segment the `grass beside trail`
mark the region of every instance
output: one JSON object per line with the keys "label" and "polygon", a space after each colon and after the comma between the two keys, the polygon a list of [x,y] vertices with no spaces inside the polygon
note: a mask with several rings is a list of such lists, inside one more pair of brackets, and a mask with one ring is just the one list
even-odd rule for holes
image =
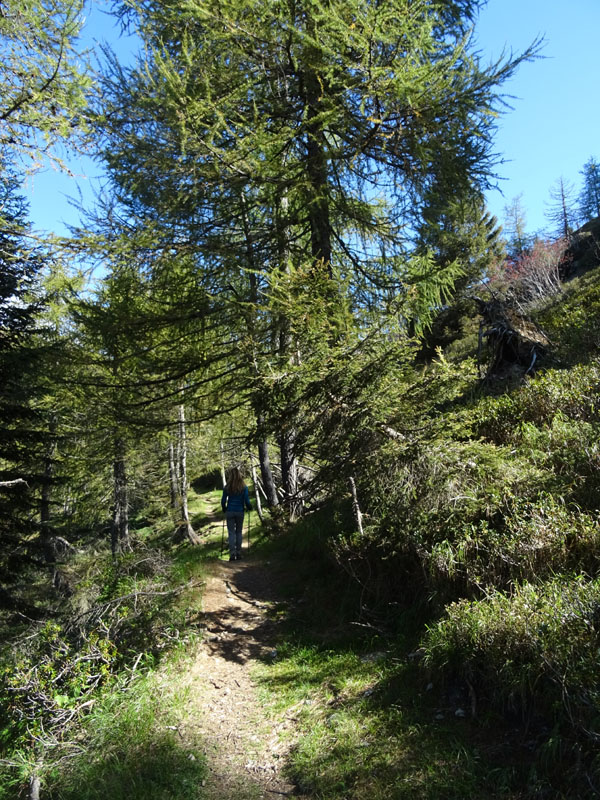
{"label": "grass beside trail", "polygon": [[[418,657],[408,657],[416,649],[424,624],[417,614],[398,613],[389,636],[359,619],[359,591],[325,556],[323,520],[316,515],[286,532],[266,538],[254,514],[248,566],[256,559],[272,568],[272,587],[281,600],[270,607],[280,632],[276,651],[255,673],[266,714],[270,715],[275,730],[284,718],[295,723],[281,727],[294,741],[284,770],[305,796],[325,800],[413,800],[522,798],[534,796],[535,780],[529,773],[529,753],[520,754],[503,721],[492,733],[470,717],[468,699],[460,698],[465,716],[455,714],[458,700],[448,701],[448,688],[433,685]],[[86,717],[66,761],[61,761],[43,781],[50,800],[120,800],[202,800],[206,767],[201,740],[182,739],[177,725],[185,718],[189,699],[184,676],[198,635],[200,591],[196,589],[177,596],[168,610],[174,622],[162,617],[163,628],[179,632],[177,641],[141,663],[137,679],[124,676],[108,686]],[[222,529],[218,491],[191,498],[190,508],[195,529],[203,529],[203,543],[195,548],[184,542],[170,550],[170,574],[173,585],[202,580],[206,561],[220,556]]]}
{"label": "grass beside trail", "polygon": [[118,687],[105,695],[87,718],[80,736],[85,745],[80,755],[73,759],[67,769],[56,768],[54,775],[48,776],[52,798],[58,800],[197,800],[199,788],[207,772],[200,741],[194,745],[182,742],[176,727],[185,712],[187,695],[179,686],[179,676],[186,655],[181,651],[172,655],[159,671],[153,670],[126,687]]}
{"label": "grass beside trail", "polygon": [[[220,555],[220,527],[213,515],[221,494],[214,492],[190,497],[190,510],[195,528],[203,533],[203,544],[193,548],[187,541],[173,544],[173,523],[165,517],[136,528],[137,549],[144,548],[142,557],[136,552],[114,564],[107,553],[97,557],[87,569],[78,589],[109,601],[120,594],[126,597],[139,590],[148,607],[144,614],[136,616],[132,600],[118,604],[118,616],[108,621],[120,637],[119,668],[107,674],[106,679],[88,704],[90,708],[75,726],[53,743],[46,744],[44,752],[13,752],[8,784],[4,787],[0,777],[0,798],[16,800],[25,775],[37,774],[41,779],[41,796],[60,800],[200,800],[206,771],[202,739],[183,739],[179,729],[189,710],[189,686],[184,678],[193,661],[195,646],[200,636],[202,592],[206,560]],[[78,688],[66,688],[64,702],[76,705]],[[22,758],[22,768],[17,768],[18,758]],[[87,636],[98,637],[95,631]]]}
{"label": "grass beside trail", "polygon": [[270,542],[256,542],[254,553],[261,551],[276,573],[275,582],[287,599],[275,613],[281,621],[281,634],[274,659],[257,671],[263,702],[275,720],[282,717],[295,721],[296,744],[292,748],[286,773],[304,795],[324,800],[421,800],[501,798],[523,798],[535,795],[536,776],[530,772],[531,753],[513,741],[507,722],[472,719],[469,697],[452,697],[452,688],[433,685],[415,650],[424,624],[409,613],[398,613],[389,636],[357,623],[358,594],[333,567],[318,559],[308,540],[301,541],[302,530],[297,529]]}

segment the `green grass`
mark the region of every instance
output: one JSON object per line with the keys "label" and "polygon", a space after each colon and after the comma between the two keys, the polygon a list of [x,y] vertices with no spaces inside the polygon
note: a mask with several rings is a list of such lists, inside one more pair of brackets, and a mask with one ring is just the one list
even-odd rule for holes
{"label": "green grass", "polygon": [[295,742],[288,757],[286,773],[304,795],[322,800],[463,800],[487,798],[519,798],[531,796],[530,753],[523,755],[502,718],[496,718],[492,735],[481,720],[471,718],[467,697],[459,699],[467,716],[455,716],[458,701],[448,698],[449,686],[432,685],[430,674],[418,658],[410,658],[424,629],[422,615],[409,610],[391,613],[389,633],[377,633],[368,623],[356,625],[361,593],[330,565],[325,582],[315,540],[293,543],[298,529],[256,547],[267,552],[287,609],[275,657],[258,668],[256,676],[264,705],[275,720],[283,718],[294,722],[287,734]]}
{"label": "green grass", "polygon": [[152,672],[121,690],[105,695],[87,718],[78,738],[80,744],[79,753],[54,768],[47,777],[47,795],[54,800],[178,800],[198,799],[198,788],[206,774],[206,765],[197,743],[185,743],[177,733],[177,724],[184,714],[186,693],[177,690],[177,681],[167,682],[164,674],[174,676],[174,668],[160,673]]}
{"label": "green grass", "polygon": [[408,662],[405,651],[355,651],[347,647],[331,649],[283,642],[278,647],[275,662],[261,669],[258,676],[265,701],[273,713],[296,719],[298,740],[290,755],[288,774],[304,793],[321,800],[395,800],[417,798],[424,800],[515,797],[520,796],[513,788],[516,774],[523,780],[523,766],[512,759],[511,749],[503,738],[487,743],[479,725],[468,718],[456,717],[453,709],[440,710],[439,686],[428,690],[427,678],[421,668]]}

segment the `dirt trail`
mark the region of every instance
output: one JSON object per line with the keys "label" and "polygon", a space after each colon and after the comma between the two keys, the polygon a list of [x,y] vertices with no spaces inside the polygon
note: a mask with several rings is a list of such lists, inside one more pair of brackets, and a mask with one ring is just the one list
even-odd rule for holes
{"label": "dirt trail", "polygon": [[272,719],[267,718],[257,698],[257,689],[250,675],[258,661],[273,658],[275,624],[267,617],[267,608],[273,597],[270,581],[269,565],[251,558],[236,562],[216,561],[211,563],[203,599],[205,634],[190,675],[190,700],[196,710],[190,716],[196,735],[203,741],[209,770],[201,800],[254,800],[258,798],[301,797],[281,774],[291,736],[280,737],[294,724],[287,719],[275,725]]}

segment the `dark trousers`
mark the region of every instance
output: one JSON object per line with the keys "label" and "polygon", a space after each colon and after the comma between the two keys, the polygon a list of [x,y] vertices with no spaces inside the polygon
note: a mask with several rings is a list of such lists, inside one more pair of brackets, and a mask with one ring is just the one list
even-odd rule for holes
{"label": "dark trousers", "polygon": [[228,511],[226,513],[226,519],[228,534],[228,542],[230,555],[234,556],[241,553],[242,546],[243,530],[244,512]]}

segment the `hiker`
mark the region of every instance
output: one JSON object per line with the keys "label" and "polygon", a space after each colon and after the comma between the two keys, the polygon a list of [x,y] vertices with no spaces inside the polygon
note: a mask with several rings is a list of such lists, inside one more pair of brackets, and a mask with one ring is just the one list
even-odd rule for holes
{"label": "hiker", "polygon": [[235,466],[230,472],[227,482],[223,490],[221,501],[222,510],[226,515],[230,561],[241,560],[242,538],[244,515],[244,508],[251,511],[248,489],[243,480],[240,470]]}

